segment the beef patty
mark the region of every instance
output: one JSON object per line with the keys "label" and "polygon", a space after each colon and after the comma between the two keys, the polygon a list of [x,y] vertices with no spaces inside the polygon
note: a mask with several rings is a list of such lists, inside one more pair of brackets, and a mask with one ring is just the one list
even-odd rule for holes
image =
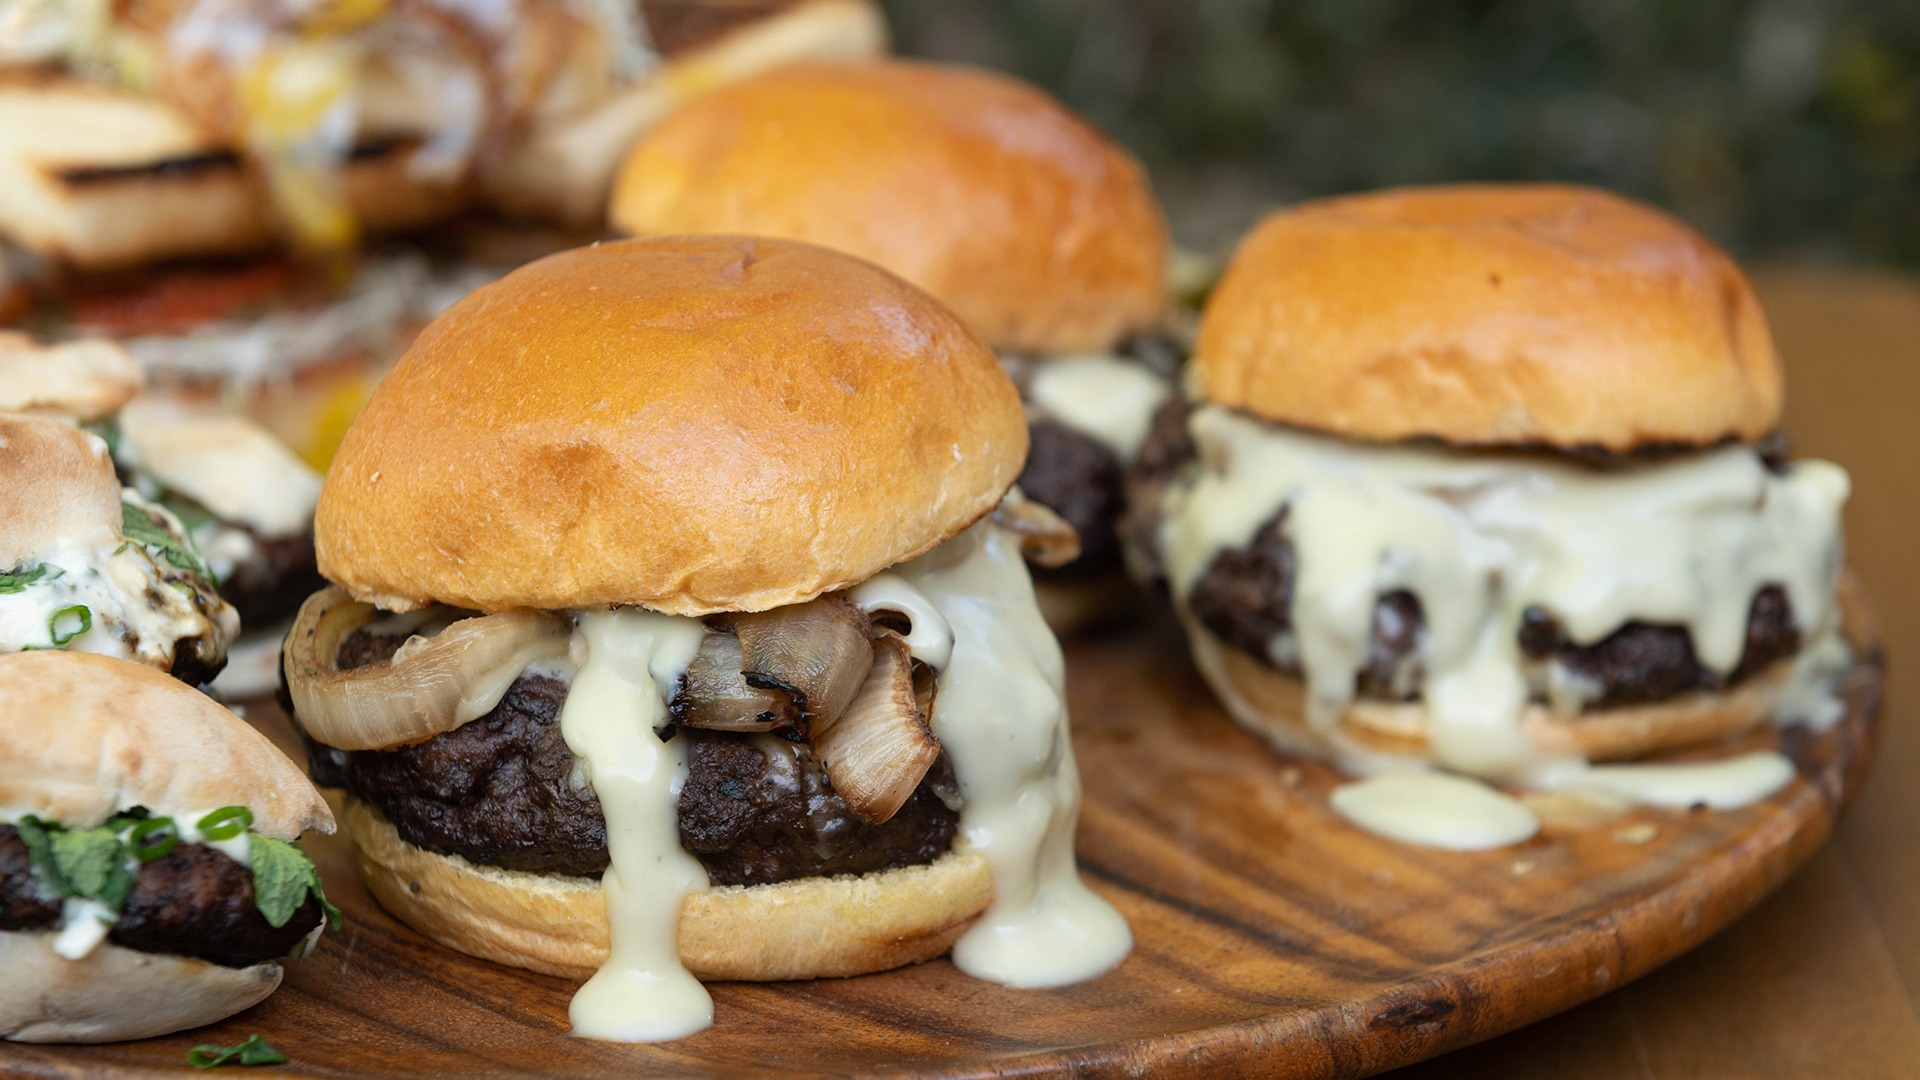
{"label": "beef patty", "polygon": [[[205,845],[180,843],[167,856],[140,865],[134,885],[108,938],[114,944],[141,952],[198,958],[222,966],[240,968],[287,956],[320,924],[324,916],[317,900],[310,896],[282,928],[271,927],[256,906],[251,872],[244,865]],[[59,923],[62,902],[41,889],[31,874],[29,850],[14,826],[0,824],[0,931],[51,930]]]}
{"label": "beef patty", "polygon": [[310,528],[298,537],[266,538],[247,528],[255,546],[253,557],[235,567],[229,579],[220,585],[220,593],[239,613],[242,627],[250,630],[275,626],[293,617],[306,597],[327,586],[317,569],[313,534]]}
{"label": "beef patty", "polygon": [[[1590,710],[1651,703],[1693,691],[1724,689],[1799,651],[1802,639],[1783,589],[1768,585],[1751,598],[1744,653],[1736,669],[1726,677],[1700,664],[1688,631],[1680,626],[1629,622],[1598,643],[1575,645],[1550,611],[1529,607],[1517,632],[1523,654],[1532,662],[1558,661],[1567,671],[1595,683],[1599,691],[1584,704]],[[1284,507],[1243,547],[1221,552],[1196,583],[1186,602],[1193,616],[1224,643],[1276,668],[1298,676],[1298,664],[1277,663],[1268,650],[1275,639],[1292,633],[1291,613],[1297,554],[1285,527],[1287,511]],[[1166,489],[1194,458],[1183,403],[1172,402],[1160,412],[1129,484],[1130,508],[1121,528],[1129,544],[1156,565],[1160,510]],[[1399,590],[1377,598],[1368,653],[1356,681],[1361,696],[1402,700],[1415,696],[1423,676],[1417,656],[1426,627],[1418,598]],[[1597,464],[1618,464],[1618,457]]]}
{"label": "beef patty", "polygon": [[[381,811],[408,844],[510,870],[597,876],[609,866],[602,809],[559,730],[559,716],[569,685],[550,676],[522,675],[492,711],[462,726],[413,746],[347,753],[309,744],[315,781],[344,788]],[[715,884],[748,885],[835,874],[852,874],[930,863],[949,851],[959,820],[952,768],[943,754],[894,818],[877,826],[860,820],[833,789],[806,745],[763,736],[680,727],[672,737],[689,741],[689,774],[680,794],[678,813],[682,846],[700,860]],[[388,657],[404,639],[355,633],[343,641],[336,662],[345,669]]]}

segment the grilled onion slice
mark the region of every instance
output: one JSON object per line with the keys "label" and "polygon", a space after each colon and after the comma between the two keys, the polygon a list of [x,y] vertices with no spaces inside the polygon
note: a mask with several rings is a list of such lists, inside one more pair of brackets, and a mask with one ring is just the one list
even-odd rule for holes
{"label": "grilled onion slice", "polygon": [[742,653],[739,639],[732,633],[713,631],[706,635],[668,709],[675,724],[718,730],[755,732],[801,727],[802,717],[790,694],[783,691],[749,686],[742,673]]}
{"label": "grilled onion slice", "polygon": [[1080,538],[1074,528],[1049,508],[1028,498],[1016,487],[1009,490],[992,514],[993,523],[1018,537],[1023,556],[1030,562],[1042,567],[1055,568],[1068,564],[1079,557],[1081,550]]}
{"label": "grilled onion slice", "polygon": [[829,595],[801,604],[731,617],[738,636],[744,680],[751,687],[787,692],[799,708],[809,727],[832,725],[859,692],[873,664],[874,653],[869,642],[870,627],[867,615],[840,595]]}
{"label": "grilled onion slice", "polygon": [[373,606],[352,600],[346,590],[335,585],[307,598],[284,645],[283,668],[299,725],[316,741],[341,750],[371,750],[416,743],[451,730],[492,710],[529,664],[566,656],[572,631],[570,620],[548,612],[514,611],[461,619],[434,637],[412,636],[391,659],[343,671],[335,663],[340,644],[351,632],[380,615]]}
{"label": "grilled onion slice", "polygon": [[940,753],[940,744],[927,725],[933,698],[931,673],[917,686],[911,656],[905,643],[896,633],[882,633],[873,643],[871,672],[850,705],[835,721],[813,732],[812,747],[832,786],[858,817],[875,825],[890,820],[912,794]]}

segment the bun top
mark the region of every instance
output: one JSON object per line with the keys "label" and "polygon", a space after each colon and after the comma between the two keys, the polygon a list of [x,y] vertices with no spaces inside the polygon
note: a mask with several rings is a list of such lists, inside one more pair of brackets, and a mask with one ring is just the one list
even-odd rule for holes
{"label": "bun top", "polygon": [[790,65],[706,94],[662,120],[631,152],[616,183],[610,215],[616,228],[638,234],[714,232],[749,233],[804,240],[843,250],[877,263],[936,294],[997,350],[1049,355],[1102,350],[1153,323],[1162,307],[1169,242],[1165,221],[1142,169],[1126,152],[1044,92],[1007,76],[965,67],[897,62]]}
{"label": "bun top", "polygon": [[1193,358],[1195,387],[1204,398],[1272,420],[1357,438],[1387,440],[1428,436],[1459,444],[1538,444],[1623,451],[1654,444],[1702,445],[1764,436],[1779,425],[1784,384],[1769,330],[1752,288],[1734,261],[1705,238],[1662,212],[1602,191],[1575,186],[1462,185],[1404,189],[1312,202],[1270,216],[1243,241],[1206,308]]}
{"label": "bun top", "polygon": [[11,570],[27,562],[37,562],[62,543],[118,543],[122,528],[121,487],[104,441],[60,419],[0,414],[0,508],[0,571]]}
{"label": "bun top", "polygon": [[0,756],[0,812],[12,817],[28,813],[72,827],[93,827],[118,812],[142,805],[158,815],[175,816],[239,805],[251,809],[257,832],[289,841],[312,829],[331,833],[335,823],[325,802],[300,769],[256,730],[201,692],[146,665],[84,653],[37,651],[0,655],[0,743],[9,749]]}
{"label": "bun top", "polygon": [[145,376],[137,360],[119,344],[102,338],[44,345],[21,333],[0,332],[0,411],[61,417],[77,421],[92,421],[108,417],[132,400],[142,390]]}
{"label": "bun top", "polygon": [[349,431],[323,487],[315,528],[320,571],[363,599],[397,611],[437,601],[480,610],[589,608],[630,603],[678,615],[764,610],[848,586],[929,549],[991,510],[1019,473],[1028,444],[1019,396],[992,353],[931,297],[868,263],[808,245],[774,240],[684,237],[606,243],[542,258],[461,300],[422,332]]}

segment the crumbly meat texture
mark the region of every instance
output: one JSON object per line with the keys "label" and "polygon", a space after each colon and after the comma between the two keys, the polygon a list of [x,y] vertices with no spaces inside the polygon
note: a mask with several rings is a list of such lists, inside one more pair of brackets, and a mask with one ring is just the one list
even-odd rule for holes
{"label": "crumbly meat texture", "polygon": [[[515,681],[494,711],[416,746],[344,753],[309,743],[315,782],[346,788],[381,811],[409,844],[509,870],[597,876],[608,867],[604,819],[594,790],[580,778],[557,721],[569,686],[554,678],[528,674]],[[958,824],[951,767],[942,756],[896,816],[880,826],[861,821],[834,791],[805,743],[773,742],[735,733],[680,728],[673,737],[689,740],[689,774],[678,805],[682,846],[702,861],[714,883],[748,885],[931,863],[949,850]],[[347,669],[390,657],[403,639],[355,633],[343,641],[335,662]]]}
{"label": "crumbly meat texture", "polygon": [[[180,844],[168,855],[140,866],[136,881],[107,940],[135,951],[196,958],[239,969],[289,955],[324,919],[318,902],[310,897],[281,928],[271,927],[256,906],[251,872],[239,862],[205,845]],[[14,826],[0,824],[0,931],[51,930],[59,923],[62,905],[32,878],[28,849]]]}
{"label": "crumbly meat texture", "polygon": [[[1802,638],[1783,590],[1769,586],[1755,594],[1750,607],[1745,649],[1736,670],[1725,677],[1699,664],[1689,633],[1682,627],[1631,622],[1597,643],[1580,647],[1570,641],[1550,611],[1529,608],[1518,631],[1523,654],[1534,662],[1559,661],[1570,673],[1596,681],[1601,689],[1583,707],[1596,710],[1659,702],[1692,691],[1717,691],[1735,684],[1799,650]],[[1285,528],[1285,507],[1246,546],[1222,552],[1195,585],[1186,602],[1194,617],[1227,645],[1296,676],[1298,665],[1277,663],[1269,650],[1274,640],[1293,631],[1290,617],[1297,555]],[[1171,401],[1159,414],[1129,484],[1130,509],[1121,526],[1134,550],[1145,555],[1151,573],[1158,574],[1157,536],[1163,492],[1195,457],[1186,429],[1187,407]],[[1425,623],[1417,597],[1404,591],[1380,596],[1375,608],[1369,652],[1358,676],[1356,690],[1363,697],[1403,700],[1416,695],[1422,676],[1417,657]],[[1780,461],[1777,442],[1766,450],[1770,464]],[[1597,467],[1621,462],[1620,455],[1593,460]]]}
{"label": "crumbly meat texture", "polygon": [[1109,573],[1120,566],[1120,550],[1116,530],[1122,507],[1123,470],[1116,454],[1099,442],[1052,419],[1037,419],[1030,424],[1030,451],[1017,483],[1025,495],[1052,510],[1073,527],[1080,537],[1081,553],[1076,560],[1057,568],[1034,567],[1037,580],[1079,581]]}
{"label": "crumbly meat texture", "polygon": [[255,556],[236,567],[231,577],[220,586],[221,595],[239,611],[242,627],[249,629],[272,627],[293,618],[305,598],[327,586],[317,569],[312,529],[299,536],[280,538],[263,537],[249,529],[255,545]]}

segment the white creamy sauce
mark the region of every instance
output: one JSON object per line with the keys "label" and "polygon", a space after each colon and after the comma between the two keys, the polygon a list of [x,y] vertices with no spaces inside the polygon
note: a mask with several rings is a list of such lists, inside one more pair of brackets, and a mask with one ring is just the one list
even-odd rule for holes
{"label": "white creamy sauce", "polygon": [[61,922],[52,945],[55,954],[67,960],[77,961],[91,954],[107,937],[118,917],[98,900],[69,898],[63,902]]}
{"label": "white creamy sauce", "polygon": [[239,835],[222,840],[208,839],[196,825],[208,815],[222,807],[212,807],[171,816],[174,820],[180,842],[186,844],[200,844],[217,851],[251,870],[249,839],[249,833],[243,830]]}
{"label": "white creamy sauce", "polygon": [[1049,358],[1031,363],[1027,388],[1029,399],[1049,417],[1111,449],[1124,465],[1136,459],[1149,433],[1154,412],[1173,394],[1171,384],[1144,364],[1121,356],[1096,354]]}
{"label": "white creamy sauce", "polygon": [[224,520],[246,525],[265,537],[277,539],[301,535],[310,528],[322,478],[265,429],[243,417],[189,412],[162,402],[141,399],[128,404],[119,415],[124,454],[166,486],[187,496]]}
{"label": "white creamy sauce", "polygon": [[883,572],[847,592],[849,600],[869,615],[890,612],[905,615],[909,621],[909,629],[904,640],[912,656],[939,672],[945,671],[951,661],[954,641],[952,628],[938,608],[928,597],[895,573]]}
{"label": "white creamy sauce", "polygon": [[[1816,642],[1837,628],[1835,590],[1841,563],[1839,512],[1850,487],[1845,472],[1826,462],[1802,461],[1775,475],[1749,447],[1731,446],[1667,460],[1599,470],[1533,455],[1477,453],[1403,444],[1371,445],[1279,428],[1209,405],[1196,410],[1190,423],[1202,465],[1193,481],[1170,492],[1161,543],[1176,596],[1182,599],[1221,551],[1245,545],[1283,506],[1298,559],[1292,614],[1294,640],[1273,650],[1294,652],[1305,674],[1309,723],[1330,732],[1353,697],[1356,677],[1368,652],[1372,616],[1379,596],[1404,588],[1419,598],[1427,627],[1419,651],[1434,759],[1452,770],[1522,781],[1556,765],[1540,759],[1518,726],[1531,686],[1517,636],[1523,610],[1536,604],[1556,615],[1575,644],[1593,644],[1633,620],[1686,627],[1702,664],[1725,675],[1736,667],[1744,647],[1750,600],[1765,585],[1783,587],[1805,639]],[[1576,705],[1582,688],[1563,685],[1553,699]]]}
{"label": "white creamy sauce", "polygon": [[686,739],[662,742],[654,731],[667,720],[667,698],[698,647],[705,628],[698,621],[629,608],[579,613],[576,639],[579,668],[561,711],[560,724],[567,745],[581,761],[605,814],[610,866],[603,877],[611,950],[608,961],[574,996],[569,1012],[575,1033],[588,1037],[633,1042],[675,1039],[704,1029],[713,1023],[712,997],[679,961],[677,925],[684,897],[710,885],[703,866],[681,847],[677,819],[678,792],[686,776]]}
{"label": "white creamy sauce", "polygon": [[1796,772],[1791,761],[1775,751],[1756,751],[1729,758],[1709,761],[1592,766],[1581,770],[1566,782],[1569,790],[1598,790],[1646,805],[1683,808],[1701,805],[1714,809],[1736,809],[1759,801],[1782,789]]}
{"label": "white creamy sauce", "polygon": [[1833,630],[1804,647],[1795,659],[1793,670],[1784,687],[1779,705],[1779,719],[1784,723],[1804,725],[1818,732],[1827,730],[1846,716],[1847,707],[1839,692],[1842,678],[1855,665],[1854,653],[1838,631]]}
{"label": "white creamy sauce", "polygon": [[1039,612],[1029,575],[1015,538],[983,522],[892,573],[930,600],[952,629],[952,656],[941,674],[931,726],[952,760],[964,803],[956,847],[982,852],[989,864],[994,884],[994,902],[953,948],[953,962],[970,976],[1019,987],[1059,986],[1093,977],[1115,966],[1132,948],[1131,932],[1117,911],[1085,887],[1074,866],[1073,842],[1081,792],[1067,726],[1063,660],[1057,641]]}
{"label": "white creamy sauce", "polygon": [[1386,838],[1413,845],[1456,851],[1479,851],[1521,843],[1538,833],[1541,819],[1526,804],[1477,780],[1452,774],[1428,773],[1383,773],[1336,788],[1329,802],[1336,813],[1355,826]]}

